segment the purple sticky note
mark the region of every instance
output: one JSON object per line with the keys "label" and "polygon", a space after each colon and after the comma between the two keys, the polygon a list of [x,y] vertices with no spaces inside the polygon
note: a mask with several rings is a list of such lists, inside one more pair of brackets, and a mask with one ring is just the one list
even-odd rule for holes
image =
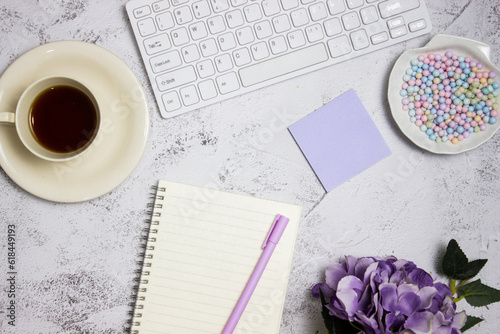
{"label": "purple sticky note", "polygon": [[352,89],[297,122],[290,126],[289,130],[322,184],[324,188],[328,192],[387,156],[391,153],[389,149],[356,93]]}

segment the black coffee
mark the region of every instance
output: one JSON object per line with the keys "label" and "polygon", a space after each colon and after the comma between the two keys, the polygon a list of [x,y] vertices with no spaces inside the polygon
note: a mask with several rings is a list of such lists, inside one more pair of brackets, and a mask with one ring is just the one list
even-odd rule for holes
{"label": "black coffee", "polygon": [[71,86],[61,85],[57,85],[49,88],[43,91],[36,97],[31,106],[30,115],[31,128],[34,135],[38,142],[48,150],[59,153],[66,153],[75,151],[83,147],[93,138],[98,126],[98,119],[97,112],[90,98],[81,90]]}

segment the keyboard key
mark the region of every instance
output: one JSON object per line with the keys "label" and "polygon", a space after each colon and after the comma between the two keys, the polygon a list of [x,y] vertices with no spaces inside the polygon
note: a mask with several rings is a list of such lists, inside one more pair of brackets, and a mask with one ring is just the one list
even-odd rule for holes
{"label": "keyboard key", "polygon": [[378,21],[378,15],[377,10],[375,6],[371,6],[363,8],[360,11],[360,15],[363,22],[366,25],[373,23],[377,21]]}
{"label": "keyboard key", "polygon": [[236,73],[232,72],[227,73],[216,78],[217,85],[221,94],[226,94],[237,90],[241,87],[240,86]]}
{"label": "keyboard key", "polygon": [[271,25],[269,21],[262,21],[260,22],[255,24],[254,27],[255,32],[258,39],[261,39],[269,37],[273,34]]}
{"label": "keyboard key", "polygon": [[219,15],[219,16],[212,17],[207,20],[208,27],[212,35],[213,34],[217,34],[225,30],[226,29],[223,17]]}
{"label": "keyboard key", "polygon": [[208,57],[216,54],[218,51],[217,45],[215,40],[211,38],[212,39],[203,40],[205,41],[200,42],[200,48],[202,53],[204,57]]}
{"label": "keyboard key", "polygon": [[240,26],[244,24],[244,20],[243,15],[239,9],[238,9],[226,13],[226,20],[229,28],[234,28]]}
{"label": "keyboard key", "polygon": [[151,14],[151,10],[149,6],[143,6],[138,8],[134,10],[133,9],[134,16],[137,18],[141,18],[147,16]]}
{"label": "keyboard key", "polygon": [[331,15],[336,15],[341,13],[345,11],[346,9],[344,0],[327,0],[327,4],[329,11]]}
{"label": "keyboard key", "polygon": [[170,49],[172,45],[171,44],[168,36],[165,32],[161,34],[144,40],[144,44],[146,52],[150,55],[158,53]]}
{"label": "keyboard key", "polygon": [[260,42],[255,44],[250,47],[254,59],[258,61],[268,57],[269,55],[269,51],[265,42]]}
{"label": "keyboard key", "polygon": [[327,42],[330,53],[333,58],[339,57],[348,54],[352,51],[348,37],[344,35],[332,39]]}
{"label": "keyboard key", "polygon": [[387,41],[389,40],[388,34],[384,31],[385,32],[378,33],[370,37],[372,44],[376,45]]}
{"label": "keyboard key", "polygon": [[370,46],[370,43],[367,35],[365,30],[363,29],[356,31],[351,33],[350,36],[354,50],[358,51],[359,50],[366,48]]}
{"label": "keyboard key", "polygon": [[192,7],[193,9],[194,16],[198,19],[206,17],[210,15],[211,13],[210,7],[207,1],[203,0],[204,1],[200,1],[193,3]]}
{"label": "keyboard key", "polygon": [[284,14],[273,18],[272,20],[274,28],[276,32],[277,33],[281,33],[286,31],[290,29],[291,28],[290,23],[288,16]]}
{"label": "keyboard key", "polygon": [[426,28],[427,26],[426,21],[423,19],[409,23],[409,29],[411,32],[415,32]]}
{"label": "keyboard key", "polygon": [[324,22],[325,31],[327,36],[333,36],[339,34],[343,31],[341,23],[339,19],[338,18],[334,18]]}
{"label": "keyboard key", "polygon": [[406,26],[400,26],[402,27],[395,28],[390,30],[391,39],[392,38],[397,38],[403,36],[407,34],[407,30]]}
{"label": "keyboard key", "polygon": [[320,2],[321,3],[314,4],[309,6],[309,10],[311,17],[312,20],[314,21],[318,21],[323,19],[327,17],[328,14],[327,13],[324,3]]}
{"label": "keyboard key", "polygon": [[208,79],[210,80],[203,81],[198,84],[198,88],[200,92],[201,98],[204,100],[208,100],[214,98],[218,95],[216,87],[213,81],[213,80]]}
{"label": "keyboard key", "polygon": [[235,38],[232,32],[227,32],[229,33],[222,34],[217,37],[221,51],[226,51],[235,48],[237,45]]}
{"label": "keyboard key", "polygon": [[214,58],[214,59],[218,72],[224,72],[229,70],[233,68],[233,64],[231,58],[232,57],[228,54],[223,54],[221,55]]}
{"label": "keyboard key", "polygon": [[255,3],[254,4],[244,7],[243,11],[247,22],[254,22],[261,19],[262,17],[262,13],[259,4]]}
{"label": "keyboard key", "polygon": [[243,5],[247,3],[249,1],[247,0],[231,0],[231,4],[235,7]]}
{"label": "keyboard key", "polygon": [[200,54],[196,45],[194,44],[192,44],[185,47],[183,47],[181,52],[184,60],[187,64],[188,63],[199,60],[200,58]]}
{"label": "keyboard key", "polygon": [[345,30],[349,31],[360,27],[361,25],[358,15],[356,12],[351,12],[346,14],[342,15],[342,20]]}
{"label": "keyboard key", "polygon": [[255,40],[252,29],[253,28],[247,27],[242,28],[237,30],[236,33],[237,38],[240,45],[244,45],[250,43],[251,43]]}
{"label": "keyboard key", "polygon": [[323,34],[322,28],[320,24],[317,24],[310,26],[305,29],[307,38],[309,42],[313,43],[314,42],[323,39],[324,35]]}
{"label": "keyboard key", "polygon": [[244,87],[248,87],[271,79],[276,78],[288,73],[291,73],[328,60],[328,55],[324,45],[325,44],[319,43],[314,45],[274,58],[249,66],[239,70],[239,74]]}
{"label": "keyboard key", "polygon": [[287,34],[288,41],[291,48],[294,49],[302,46],[306,44],[306,41],[303,33],[301,30],[297,30]]}
{"label": "keyboard key", "polygon": [[186,29],[187,28],[182,27],[181,28],[173,30],[172,31],[171,33],[172,39],[174,45],[179,46],[185,44],[186,44],[190,41],[188,33]]}
{"label": "keyboard key", "polygon": [[391,0],[387,1],[384,1],[378,4],[378,5],[382,18],[388,18],[405,12],[419,7],[420,5],[419,0]]}
{"label": "keyboard key", "polygon": [[171,112],[180,109],[182,106],[178,95],[176,91],[172,91],[166,93],[162,95],[162,100],[164,104],[165,108],[167,112]]}
{"label": "keyboard key", "polygon": [[202,21],[198,21],[198,22],[191,24],[188,28],[189,31],[193,40],[198,40],[204,38],[208,36],[208,32],[206,28],[205,23]]}
{"label": "keyboard key", "polygon": [[279,54],[284,52],[288,50],[288,47],[285,38],[282,36],[277,36],[277,37],[270,39],[269,42],[270,47],[273,54]]}
{"label": "keyboard key", "polygon": [[197,77],[193,66],[189,66],[175,70],[160,75],[156,77],[156,82],[158,87],[160,91],[164,91],[178,87],[194,81],[198,78]]}
{"label": "keyboard key", "polygon": [[362,6],[364,1],[362,0],[347,0],[347,4],[350,10],[351,9],[352,9]]}
{"label": "keyboard key", "polygon": [[265,15],[268,16],[272,16],[279,13],[281,10],[280,6],[278,2],[280,0],[262,0],[261,4]]}
{"label": "keyboard key", "polygon": [[247,48],[240,48],[242,49],[235,50],[233,53],[233,58],[236,65],[237,66],[242,66],[250,63],[251,61],[251,57],[249,52]]}
{"label": "keyboard key", "polygon": [[205,78],[211,76],[215,74],[215,69],[213,64],[211,60],[209,59],[205,59],[196,65],[199,77],[201,78]]}
{"label": "keyboard key", "polygon": [[190,7],[186,6],[185,6],[175,9],[174,13],[176,20],[178,24],[183,24],[191,22],[193,18]]}
{"label": "keyboard key", "polygon": [[405,25],[405,21],[404,21],[403,17],[400,16],[393,19],[388,20],[387,23],[388,28],[391,29]]}
{"label": "keyboard key", "polygon": [[168,0],[164,0],[162,1],[158,1],[152,4],[152,5],[154,12],[160,12],[165,10],[171,7]]}
{"label": "keyboard key", "polygon": [[288,10],[293,8],[298,7],[299,3],[298,4],[298,0],[281,0],[282,6],[284,10]]}
{"label": "keyboard key", "polygon": [[295,27],[299,27],[305,25],[309,23],[309,16],[307,12],[304,8],[302,8],[291,12],[290,16],[291,16],[292,23]]}
{"label": "keyboard key", "polygon": [[214,12],[217,13],[224,11],[228,9],[229,9],[229,1],[227,0],[211,0],[212,7]]}
{"label": "keyboard key", "polygon": [[195,104],[199,102],[199,97],[197,93],[195,85],[191,85],[180,89],[180,95],[185,106],[186,105],[187,106]]}
{"label": "keyboard key", "polygon": [[177,6],[188,2],[190,0],[172,0],[172,4],[175,6]]}
{"label": "keyboard key", "polygon": [[175,26],[175,23],[172,15],[170,12],[166,12],[156,16],[156,21],[160,30],[166,30],[171,28]]}
{"label": "keyboard key", "polygon": [[138,22],[138,25],[139,31],[142,36],[146,36],[154,34],[156,32],[156,28],[154,22],[152,18],[147,18]]}
{"label": "keyboard key", "polygon": [[158,73],[166,71],[174,68],[181,65],[182,61],[178,51],[174,49],[173,51],[165,53],[161,55],[151,58],[150,61],[151,66],[154,73]]}

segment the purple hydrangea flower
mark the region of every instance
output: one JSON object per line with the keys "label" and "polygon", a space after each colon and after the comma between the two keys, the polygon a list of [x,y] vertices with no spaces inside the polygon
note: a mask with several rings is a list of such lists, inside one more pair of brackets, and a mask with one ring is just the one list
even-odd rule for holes
{"label": "purple hydrangea flower", "polygon": [[451,290],[444,284],[435,281],[430,274],[419,268],[412,262],[404,260],[399,260],[394,257],[381,258],[375,257],[365,257],[359,258],[347,256],[344,263],[330,265],[326,270],[326,282],[315,285],[312,290],[313,297],[320,298],[319,291],[320,287],[327,302],[327,307],[330,315],[349,321],[362,329],[358,334],[387,334],[391,333],[410,334],[461,334],[460,328],[465,324],[466,318],[465,312],[456,313],[456,307],[451,295]]}

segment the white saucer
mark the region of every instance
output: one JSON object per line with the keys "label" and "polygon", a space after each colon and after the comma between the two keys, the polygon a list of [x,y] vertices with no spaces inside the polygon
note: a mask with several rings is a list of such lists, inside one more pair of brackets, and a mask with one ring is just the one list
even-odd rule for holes
{"label": "white saucer", "polygon": [[27,191],[41,198],[58,202],[79,202],[89,200],[108,193],[124,181],[136,167],[145,149],[149,128],[149,114],[145,94],[141,85],[132,71],[120,58],[103,48],[93,44],[77,41],[61,41],[46,44],[33,49],[18,58],[3,74],[0,79],[0,111],[15,110],[18,98],[29,84],[44,76],[63,75],[78,79],[92,91],[99,102],[102,113],[102,130],[96,140],[96,144],[81,156],[67,162],[51,162],[40,159],[28,151],[21,142],[12,124],[0,124],[0,165],[10,178]]}
{"label": "white saucer", "polygon": [[[500,127],[500,121],[493,125],[488,124],[486,130],[478,133],[473,133],[467,138],[457,144],[453,144],[449,141],[442,143],[437,143],[431,140],[413,123],[410,120],[407,112],[402,109],[401,97],[399,93],[403,82],[403,76],[406,69],[410,67],[410,60],[420,55],[426,55],[430,53],[436,53],[443,54],[447,51],[451,51],[459,55],[470,56],[475,60],[483,64],[483,66],[491,71],[496,71],[500,76],[500,70],[491,63],[490,58],[490,47],[486,44],[469,39],[448,35],[436,35],[425,47],[406,51],[397,60],[390,74],[388,89],[388,99],[393,117],[399,127],[404,134],[419,147],[431,152],[441,154],[455,154],[464,152],[475,148],[490,139]],[[496,80],[499,80],[499,75]]]}

